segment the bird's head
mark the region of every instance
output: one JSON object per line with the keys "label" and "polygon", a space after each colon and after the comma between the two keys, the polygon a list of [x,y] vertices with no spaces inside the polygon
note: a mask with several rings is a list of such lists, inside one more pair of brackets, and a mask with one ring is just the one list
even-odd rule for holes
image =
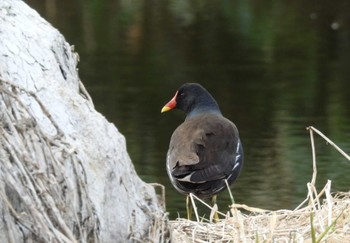
{"label": "bird's head", "polygon": [[162,113],[171,110],[175,108],[179,109],[183,111],[188,115],[192,113],[195,113],[209,111],[219,111],[218,105],[215,100],[204,87],[197,83],[184,83],[178,90],[175,94],[173,98],[163,107],[161,111]]}

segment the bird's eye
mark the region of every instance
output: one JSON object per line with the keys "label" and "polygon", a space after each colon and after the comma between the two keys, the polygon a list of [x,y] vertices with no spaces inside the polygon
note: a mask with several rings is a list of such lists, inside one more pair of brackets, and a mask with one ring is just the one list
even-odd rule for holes
{"label": "bird's eye", "polygon": [[185,95],[183,91],[182,93],[181,91],[180,96],[184,97]]}

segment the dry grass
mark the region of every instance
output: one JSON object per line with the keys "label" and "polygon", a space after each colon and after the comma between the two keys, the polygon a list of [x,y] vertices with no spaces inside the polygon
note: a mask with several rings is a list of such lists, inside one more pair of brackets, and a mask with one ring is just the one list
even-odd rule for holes
{"label": "dry grass", "polygon": [[245,205],[233,204],[230,210],[223,219],[216,223],[202,222],[197,217],[197,221],[191,221],[184,219],[178,219],[174,221],[170,221],[171,242],[261,242],[327,242],[331,243],[336,242],[350,242],[350,192],[331,193],[331,181],[329,181],[320,192],[317,192],[315,185],[317,173],[316,161],[313,134],[315,132],[322,137],[345,157],[350,161],[350,157],[319,131],[313,127],[309,127],[311,143],[313,155],[313,173],[311,182],[307,184],[308,192],[306,199],[294,210],[283,210],[271,211],[249,207]]}

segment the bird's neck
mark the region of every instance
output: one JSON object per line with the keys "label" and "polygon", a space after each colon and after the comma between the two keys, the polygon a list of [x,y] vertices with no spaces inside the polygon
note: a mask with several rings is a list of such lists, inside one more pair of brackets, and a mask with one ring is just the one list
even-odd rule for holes
{"label": "bird's neck", "polygon": [[220,115],[222,114],[216,102],[214,101],[212,102],[207,102],[202,104],[198,104],[195,109],[191,110],[187,113],[186,119],[188,119],[194,117],[198,115],[211,113]]}

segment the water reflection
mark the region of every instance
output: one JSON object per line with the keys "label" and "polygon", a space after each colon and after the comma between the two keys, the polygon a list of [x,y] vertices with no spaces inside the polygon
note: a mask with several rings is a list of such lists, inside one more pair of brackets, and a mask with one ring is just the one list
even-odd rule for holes
{"label": "water reflection", "polygon": [[[93,98],[97,109],[119,128],[126,137],[128,150],[138,173],[145,181],[163,183],[167,189],[167,205],[172,217],[176,217],[178,211],[184,217],[184,197],[174,190],[168,180],[165,170],[165,155],[171,134],[184,118],[184,114],[176,111],[160,115],[160,109],[182,82],[201,82],[216,98],[224,114],[238,126],[245,149],[245,167],[233,190],[236,202],[269,209],[294,208],[305,196],[307,183],[311,178],[311,153],[309,137],[305,127],[313,124],[350,154],[350,112],[348,107],[350,66],[350,2],[344,1],[273,1],[194,1],[177,0],[147,1],[131,0],[79,1],[29,0],[29,4],[63,33],[69,43],[74,44],[81,57],[79,65],[80,76]],[[350,164],[321,139],[316,137],[318,167],[318,186],[323,186],[328,178],[333,181],[333,190],[349,190],[350,180]],[[229,203],[228,194],[224,192],[220,197],[221,207],[225,209]]]}

